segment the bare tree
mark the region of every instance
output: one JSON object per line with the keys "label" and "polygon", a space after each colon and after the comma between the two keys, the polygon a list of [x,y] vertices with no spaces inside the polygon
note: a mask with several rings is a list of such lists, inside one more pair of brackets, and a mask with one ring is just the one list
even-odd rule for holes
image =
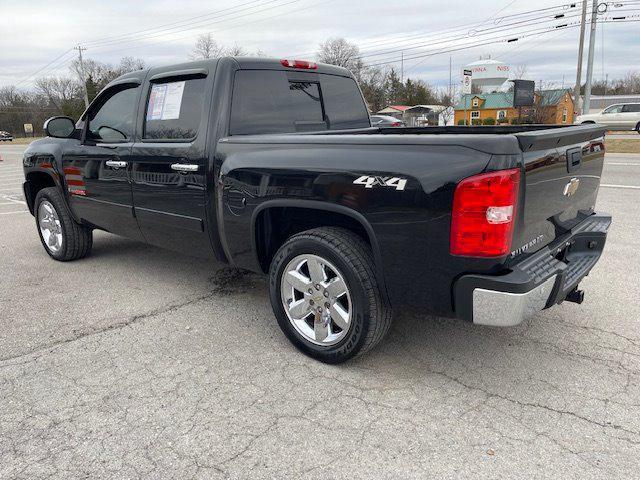
{"label": "bare tree", "polygon": [[221,46],[215,41],[210,32],[197,37],[196,43],[190,55],[191,60],[199,60],[219,57],[225,55],[225,48]]}
{"label": "bare tree", "polygon": [[236,44],[235,43],[232,47],[228,47],[223,49],[224,51],[224,55],[233,56],[244,56],[248,55],[248,52],[243,48]]}
{"label": "bare tree", "polygon": [[330,38],[319,45],[319,49],[316,54],[317,59],[321,62],[343,67],[347,69],[359,80],[362,76],[364,68],[364,63],[360,57],[360,52],[358,46],[350,43],[343,38]]}
{"label": "bare tree", "polygon": [[524,79],[527,73],[528,68],[526,64],[520,64],[515,67],[513,71],[513,76],[512,74],[513,79]]}
{"label": "bare tree", "polygon": [[67,77],[44,77],[36,79],[35,83],[36,89],[41,93],[57,108],[62,111],[65,105],[73,100],[79,100],[81,97],[80,92],[80,85],[78,81]]}
{"label": "bare tree", "polygon": [[[200,60],[225,56],[244,56],[251,54],[237,43],[232,46],[227,46],[219,44],[212,37],[211,33],[207,33],[199,36],[193,49],[190,55],[191,60]],[[263,52],[259,51],[254,55],[259,56],[264,56]]]}

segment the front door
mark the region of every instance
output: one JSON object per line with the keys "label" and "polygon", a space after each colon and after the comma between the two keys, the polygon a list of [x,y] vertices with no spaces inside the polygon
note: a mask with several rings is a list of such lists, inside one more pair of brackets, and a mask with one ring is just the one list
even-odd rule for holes
{"label": "front door", "polygon": [[148,243],[190,254],[212,256],[210,239],[205,229],[206,195],[206,132],[208,110],[203,107],[209,104],[212,87],[205,71],[196,73],[164,72],[150,71],[150,80],[145,87],[146,103],[139,115],[139,137],[132,147],[132,178],[135,215],[143,235]]}
{"label": "front door", "polygon": [[137,105],[141,88],[136,84],[123,84],[111,88],[100,95],[92,105],[85,118],[85,126],[82,143],[67,148],[63,155],[63,171],[71,207],[76,215],[87,223],[104,230],[138,240],[142,239],[133,211],[131,183],[131,152]]}
{"label": "front door", "polygon": [[599,120],[597,120],[597,123],[601,123],[608,127],[612,129],[616,129],[620,128],[621,124],[621,113],[623,105],[614,105],[605,109],[602,113]]}

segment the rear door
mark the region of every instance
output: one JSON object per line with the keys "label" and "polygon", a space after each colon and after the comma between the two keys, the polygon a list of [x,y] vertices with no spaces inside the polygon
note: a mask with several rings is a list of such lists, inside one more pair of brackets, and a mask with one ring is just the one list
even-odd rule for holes
{"label": "rear door", "polygon": [[621,119],[621,126],[627,129],[631,130],[636,128],[636,126],[640,124],[640,104],[625,104],[620,115]]}
{"label": "rear door", "polygon": [[141,239],[140,231],[133,213],[131,185],[131,151],[134,133],[136,112],[141,89],[139,83],[123,83],[111,87],[102,93],[92,104],[85,118],[85,125],[82,142],[66,149],[63,155],[63,170],[71,207],[78,217],[99,228],[134,239]]}
{"label": "rear door", "polygon": [[134,209],[142,234],[148,243],[175,250],[198,255],[211,255],[211,245],[204,225],[206,197],[205,190],[207,147],[206,135],[213,75],[204,70],[165,71],[156,69],[151,74],[145,85],[139,114],[138,137],[132,148],[132,170]]}

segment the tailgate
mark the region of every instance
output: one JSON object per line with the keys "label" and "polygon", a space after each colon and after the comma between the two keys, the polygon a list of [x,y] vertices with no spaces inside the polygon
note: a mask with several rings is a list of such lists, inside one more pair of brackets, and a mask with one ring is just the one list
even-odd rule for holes
{"label": "tailgate", "polygon": [[525,171],[524,194],[524,203],[512,245],[513,257],[536,251],[567,232],[594,212],[604,161],[604,128],[596,125],[584,125],[515,134],[522,150]]}

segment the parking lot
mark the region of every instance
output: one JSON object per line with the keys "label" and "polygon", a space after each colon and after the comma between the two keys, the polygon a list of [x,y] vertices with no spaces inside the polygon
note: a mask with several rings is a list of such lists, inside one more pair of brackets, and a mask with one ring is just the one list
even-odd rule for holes
{"label": "parking lot", "polygon": [[608,154],[597,207],[615,216],[602,260],[582,285],[586,293],[582,306],[568,303],[544,312],[519,327],[504,329],[483,328],[459,321],[421,316],[418,312],[398,313],[388,338],[370,354],[337,367],[318,363],[297,352],[282,335],[271,312],[265,279],[96,231],[92,256],[73,263],[56,263],[45,254],[21,194],[23,146],[0,144],[0,422],[0,478],[310,478],[327,479],[492,478],[583,479],[640,478],[640,258],[640,214],[640,155]]}

